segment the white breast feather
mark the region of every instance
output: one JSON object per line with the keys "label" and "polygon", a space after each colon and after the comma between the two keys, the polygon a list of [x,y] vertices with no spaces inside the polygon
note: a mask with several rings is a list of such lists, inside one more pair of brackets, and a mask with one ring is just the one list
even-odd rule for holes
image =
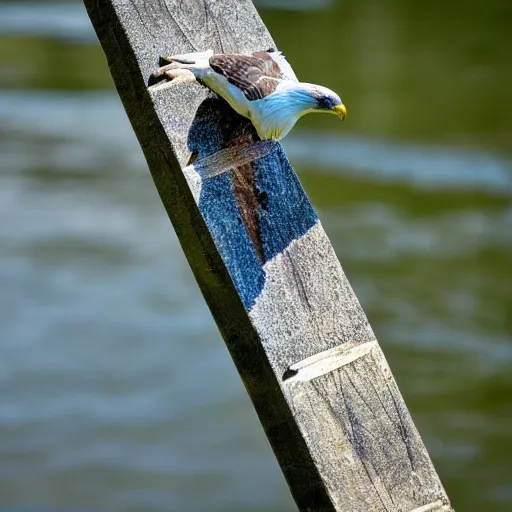
{"label": "white breast feather", "polygon": [[252,109],[252,113],[251,118],[258,132],[259,136],[263,139],[273,138],[274,139],[281,139],[288,134],[298,120],[304,115],[313,110],[316,106],[316,100],[309,95],[298,82],[285,80],[280,83],[275,92],[263,99],[250,102]]}
{"label": "white breast feather", "polygon": [[290,131],[298,119],[314,108],[315,102],[310,95],[304,93],[300,83],[293,80],[283,80],[272,94],[262,99],[249,101],[241,90],[232,84],[223,76],[208,68],[198,73],[194,72],[210,89],[223,97],[237,113],[251,120],[261,139],[281,139]]}
{"label": "white breast feather", "polygon": [[245,96],[243,92],[238,88],[230,83],[227,78],[211,70],[211,72],[206,74],[201,77],[202,81],[213,91],[225,99],[236,112],[245,117],[249,117],[250,108],[249,106],[250,102]]}

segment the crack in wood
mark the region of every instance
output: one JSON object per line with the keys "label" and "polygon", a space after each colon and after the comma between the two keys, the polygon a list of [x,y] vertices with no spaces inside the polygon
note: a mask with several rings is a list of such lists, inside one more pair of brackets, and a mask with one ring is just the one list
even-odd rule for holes
{"label": "crack in wood", "polygon": [[299,270],[296,265],[291,254],[286,252],[284,256],[285,256],[289,263],[289,266],[291,270],[291,274],[296,285],[296,288],[299,294],[300,300],[311,312],[313,310],[312,305],[309,299],[308,294]]}
{"label": "crack in wood", "polygon": [[136,2],[132,0],[128,0],[133,7],[138,17],[142,27],[143,27],[146,32],[151,38],[155,39],[155,35],[154,35],[152,30],[147,26],[145,19],[142,15]]}
{"label": "crack in wood", "polygon": [[225,47],[223,41],[217,20],[217,18],[212,12],[210,8],[208,3],[205,0],[204,3],[206,18],[206,24],[208,24],[208,15],[210,15],[216,30],[221,53],[226,53]]}
{"label": "crack in wood", "polygon": [[189,43],[195,52],[199,51],[198,48],[192,39],[184,30],[182,26],[177,20],[171,11],[170,7],[168,5],[166,0],[162,0],[162,4],[166,10],[170,18],[174,22],[175,26],[180,33],[181,33],[188,43],[188,45]]}
{"label": "crack in wood", "polygon": [[386,511],[387,512],[393,512],[395,509],[392,498],[374,466],[372,452],[372,444],[368,445],[366,438],[363,434],[363,425],[361,419],[353,406],[353,400],[344,397],[344,401],[348,419],[352,434],[353,446],[356,453],[369,480]]}
{"label": "crack in wood", "polygon": [[374,341],[362,343],[353,341],[354,342],[348,342],[328,350],[318,353],[292,365],[283,373],[282,380],[287,382],[302,381],[309,381],[331,372],[351,363],[356,360],[368,354],[379,345]]}
{"label": "crack in wood", "polygon": [[258,141],[250,144],[233,146],[219,151],[209,156],[198,159],[190,166],[204,179],[212,178],[235,168],[243,166],[261,158],[269,154],[276,148],[278,143],[270,140]]}
{"label": "crack in wood", "polygon": [[413,453],[412,449],[410,445],[410,438],[406,428],[406,425],[402,417],[401,411],[399,405],[396,400],[390,388],[389,382],[387,382],[387,387],[399,419],[398,426],[399,432],[398,432],[405,446],[409,462],[411,466],[411,469],[414,473],[415,469],[415,465]]}

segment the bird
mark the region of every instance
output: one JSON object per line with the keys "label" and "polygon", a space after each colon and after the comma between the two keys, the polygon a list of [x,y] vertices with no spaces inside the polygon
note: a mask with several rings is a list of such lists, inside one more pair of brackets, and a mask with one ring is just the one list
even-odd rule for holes
{"label": "bird", "polygon": [[348,110],[337,94],[326,87],[298,81],[282,52],[271,49],[267,51],[258,51],[249,55],[233,53],[215,53],[211,50],[160,58],[165,64],[155,72],[150,80],[150,89],[161,90],[180,83],[197,81],[224,99],[238,113],[251,121],[260,139],[265,140],[269,139],[280,140],[286,136],[300,118],[306,114],[315,112],[336,114],[343,121]]}

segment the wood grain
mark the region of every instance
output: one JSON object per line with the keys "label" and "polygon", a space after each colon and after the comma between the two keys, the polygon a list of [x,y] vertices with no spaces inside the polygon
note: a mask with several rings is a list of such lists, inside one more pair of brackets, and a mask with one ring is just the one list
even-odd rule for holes
{"label": "wood grain", "polygon": [[249,0],[130,0],[84,0],[103,48],[120,96],[145,155],[156,186],[202,292],[247,389],[298,506],[302,511],[452,511],[447,497],[363,311],[346,278],[329,241],[280,144],[258,142],[253,127],[219,99],[197,84],[183,84],[154,94],[147,91],[148,80],[158,64],[158,56],[203,51],[250,53],[276,46]]}

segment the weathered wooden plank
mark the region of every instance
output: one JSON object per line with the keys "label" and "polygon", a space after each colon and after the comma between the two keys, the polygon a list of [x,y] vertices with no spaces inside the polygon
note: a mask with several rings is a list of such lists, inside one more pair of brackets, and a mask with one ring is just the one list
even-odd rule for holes
{"label": "weathered wooden plank", "polygon": [[183,84],[161,92],[148,93],[147,83],[158,62],[158,56],[205,50],[246,53],[275,46],[250,0],[162,0],[151,2],[140,0],[84,0],[105,52],[116,86],[147,159],[154,181],[198,282],[252,400],[299,508],[313,511],[451,511],[449,501],[415,427],[363,311],[346,278],[329,241],[279,142],[258,142],[252,127],[212,94],[195,84]]}

